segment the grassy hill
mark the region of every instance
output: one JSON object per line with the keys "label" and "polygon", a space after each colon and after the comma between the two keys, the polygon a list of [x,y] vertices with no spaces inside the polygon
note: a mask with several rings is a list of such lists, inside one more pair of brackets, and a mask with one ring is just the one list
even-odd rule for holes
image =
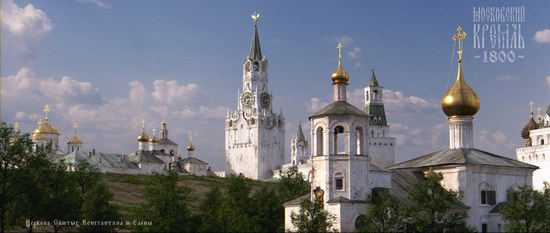
{"label": "grassy hill", "polygon": [[[119,209],[119,211],[122,215],[127,216],[132,207],[136,206],[143,201],[143,194],[150,175],[140,175],[118,174],[108,173],[102,175],[104,180],[114,195],[114,203]],[[188,206],[193,213],[198,213],[200,204],[204,198],[206,193],[214,186],[217,185],[224,191],[226,189],[227,183],[225,178],[213,177],[202,177],[190,175],[186,175],[182,176],[179,176],[178,185],[188,190],[187,197]],[[267,185],[273,185],[274,183],[252,180],[248,180],[253,192]]]}

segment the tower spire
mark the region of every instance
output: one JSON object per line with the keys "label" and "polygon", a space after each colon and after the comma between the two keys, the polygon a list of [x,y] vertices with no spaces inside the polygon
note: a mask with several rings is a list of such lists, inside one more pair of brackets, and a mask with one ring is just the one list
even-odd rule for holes
{"label": "tower spire", "polygon": [[369,85],[370,86],[379,87],[379,84],[375,75],[374,69],[372,69],[372,74],[371,79]]}
{"label": "tower spire", "polygon": [[259,37],[257,27],[257,22],[259,21],[260,15],[259,13],[255,12],[251,15],[254,23],[254,32],[251,46],[250,50],[249,59],[254,60],[260,60],[263,58],[262,55],[261,50]]}

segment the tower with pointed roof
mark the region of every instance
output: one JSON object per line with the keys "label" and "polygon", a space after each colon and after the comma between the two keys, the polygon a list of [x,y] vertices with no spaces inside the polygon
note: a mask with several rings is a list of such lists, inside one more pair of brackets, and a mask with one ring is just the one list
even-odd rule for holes
{"label": "tower with pointed roof", "polygon": [[225,128],[226,172],[230,174],[242,174],[246,177],[254,179],[267,179],[273,176],[272,171],[281,167],[284,160],[284,144],[285,120],[281,111],[277,113],[273,111],[272,96],[268,88],[268,62],[261,50],[258,27],[259,14],[255,13],[251,16],[255,25],[249,54],[243,61],[242,89],[238,91],[237,100],[237,107],[235,111],[228,110],[225,120]]}
{"label": "tower with pointed roof", "polygon": [[302,124],[298,125],[298,129],[296,135],[291,139],[291,143],[290,145],[291,149],[291,153],[290,157],[291,161],[291,165],[294,166],[303,164],[307,163],[309,156],[309,152],[308,148],[309,146],[308,142],[305,137],[302,129],[301,125]]}
{"label": "tower with pointed roof", "polygon": [[[355,232],[355,222],[358,217],[366,212],[366,198],[371,192],[375,182],[371,182],[373,177],[370,168],[370,158],[368,154],[369,149],[367,132],[369,117],[367,113],[347,102],[347,87],[350,76],[343,66],[341,54],[342,44],[337,45],[339,55],[337,69],[332,73],[333,102],[310,116],[311,140],[311,158],[312,170],[310,178],[311,192],[306,198],[315,198],[322,202],[323,208],[336,217],[331,228],[341,232]],[[292,201],[285,204],[286,219],[285,224],[285,229],[295,229],[292,223],[288,221],[290,213],[300,211],[299,201]]]}
{"label": "tower with pointed roof", "polygon": [[384,106],[383,95],[384,86],[380,86],[375,74],[374,70],[372,70],[372,75],[368,86],[364,88],[364,109],[369,115],[369,156],[372,158],[371,162],[382,168],[395,164],[395,137],[390,137],[390,126],[388,125]]}

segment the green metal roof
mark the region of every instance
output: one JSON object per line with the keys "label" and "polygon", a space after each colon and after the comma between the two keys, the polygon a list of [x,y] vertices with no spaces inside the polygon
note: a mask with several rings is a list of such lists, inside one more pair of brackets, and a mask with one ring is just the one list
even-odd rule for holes
{"label": "green metal roof", "polygon": [[360,110],[354,106],[350,104],[345,101],[338,101],[330,104],[326,106],[319,111],[315,113],[308,118],[310,118],[328,115],[351,115],[364,116],[368,116],[368,114],[363,111]]}
{"label": "green metal roof", "polygon": [[369,85],[370,86],[379,87],[379,84],[377,80],[375,75],[374,70],[372,70],[372,74],[371,79]]}
{"label": "green metal roof", "polygon": [[468,165],[466,164],[477,165],[507,167],[531,169],[535,170],[539,168],[536,166],[521,162],[517,160],[501,156],[488,152],[476,149],[446,149],[435,152],[410,160],[390,166],[388,169],[400,169],[423,168],[432,166],[455,165]]}
{"label": "green metal roof", "polygon": [[302,130],[301,123],[298,127],[297,134],[297,139],[300,141],[304,141],[305,143],[305,137]]}
{"label": "green metal roof", "polygon": [[250,50],[249,59],[254,60],[260,60],[263,58],[262,55],[261,50],[259,37],[257,27],[255,24],[254,28],[254,32],[251,46]]}
{"label": "green metal roof", "polygon": [[[369,124],[370,125],[383,126],[387,126],[387,121],[385,113],[384,105],[376,104],[370,104],[365,106],[365,112],[366,112],[370,115]],[[374,118],[378,119],[380,120],[374,120],[376,119]]]}

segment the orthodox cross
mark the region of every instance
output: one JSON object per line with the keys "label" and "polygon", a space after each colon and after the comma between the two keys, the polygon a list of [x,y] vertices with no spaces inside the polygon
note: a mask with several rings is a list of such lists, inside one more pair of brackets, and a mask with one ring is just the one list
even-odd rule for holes
{"label": "orthodox cross", "polygon": [[144,130],[145,126],[145,121],[143,118],[141,123],[142,125],[142,130]]}
{"label": "orthodox cross", "polygon": [[461,60],[461,57],[463,50],[462,51],[463,44],[462,42],[466,36],[466,33],[463,31],[461,26],[458,26],[457,29],[457,33],[453,35],[452,39],[455,41],[459,40],[458,41],[458,49],[457,53],[459,54],[459,60]]}
{"label": "orthodox cross", "polygon": [[343,45],[342,43],[338,43],[337,47],[338,49],[338,62],[340,63],[342,59],[341,53],[342,47],[343,49]]}
{"label": "orthodox cross", "polygon": [[45,119],[46,123],[48,119],[48,114],[50,110],[49,106],[47,103],[44,108],[45,115]]}
{"label": "orthodox cross", "polygon": [[541,108],[539,107],[537,109],[538,113],[538,117],[540,120],[541,116]]}
{"label": "orthodox cross", "polygon": [[76,133],[78,132],[76,132],[78,127],[79,127],[77,123],[78,122],[73,122],[72,128],[74,129],[74,135],[78,134]]}
{"label": "orthodox cross", "polygon": [[19,130],[19,123],[17,122],[15,122],[14,127],[14,131],[17,133]]}
{"label": "orthodox cross", "polygon": [[533,117],[533,104],[534,104],[532,100],[531,100],[529,104],[530,105],[530,109],[531,117]]}

